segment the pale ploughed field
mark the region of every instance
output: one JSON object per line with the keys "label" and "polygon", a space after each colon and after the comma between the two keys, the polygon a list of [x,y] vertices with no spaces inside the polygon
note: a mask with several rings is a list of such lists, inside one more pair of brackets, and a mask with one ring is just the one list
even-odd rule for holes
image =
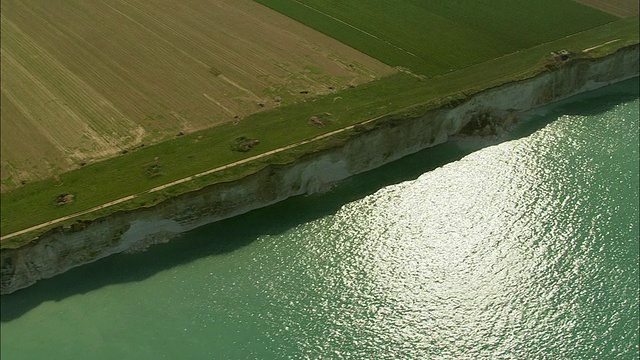
{"label": "pale ploughed field", "polygon": [[249,114],[338,90],[352,84],[364,83],[392,73],[396,70],[335,40],[250,0],[154,0],[136,1],[118,0],[94,1],[2,0],[2,21],[1,166],[3,191],[14,188],[21,183],[49,177],[99,159],[117,155],[125,150],[230,121],[240,121]]}
{"label": "pale ploughed field", "polygon": [[575,0],[575,1],[592,7],[611,14],[622,18],[634,16],[638,16],[640,9],[640,4],[638,0]]}

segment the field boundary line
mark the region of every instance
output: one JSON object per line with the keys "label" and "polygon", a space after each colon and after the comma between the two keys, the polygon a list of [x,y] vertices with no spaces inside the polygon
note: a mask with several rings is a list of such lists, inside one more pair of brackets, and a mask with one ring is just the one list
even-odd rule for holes
{"label": "field boundary line", "polygon": [[417,58],[422,60],[426,60],[419,56],[405,49],[394,44],[379,37],[364,30],[346,22],[340,19],[326,13],[311,6],[303,3],[297,0],[292,0],[296,3],[317,12],[338,22],[348,26],[371,37],[397,49],[409,55]]}

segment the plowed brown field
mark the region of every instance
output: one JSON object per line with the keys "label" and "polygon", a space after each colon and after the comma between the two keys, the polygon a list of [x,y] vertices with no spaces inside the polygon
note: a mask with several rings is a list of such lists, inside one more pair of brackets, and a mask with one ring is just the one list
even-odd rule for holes
{"label": "plowed brown field", "polygon": [[574,0],[577,2],[582,3],[589,6],[622,18],[626,17],[637,16],[639,15],[640,7],[638,0],[605,0],[607,1],[599,0]]}
{"label": "plowed brown field", "polygon": [[1,110],[2,176],[3,189],[13,188],[23,180],[29,181],[50,176],[77,167],[80,163],[107,157],[142,143],[148,144],[186,132],[202,129],[227,121],[236,121],[249,114],[357,83],[362,83],[396,71],[391,68],[330,38],[250,0],[149,0],[132,2],[123,0],[92,1],[2,0],[2,106]]}

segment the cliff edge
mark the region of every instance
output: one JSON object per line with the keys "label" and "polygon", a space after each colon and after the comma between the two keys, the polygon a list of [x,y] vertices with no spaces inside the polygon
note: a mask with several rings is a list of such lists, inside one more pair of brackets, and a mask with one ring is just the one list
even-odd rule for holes
{"label": "cliff edge", "polygon": [[543,73],[530,79],[503,85],[477,93],[462,103],[429,111],[420,116],[387,123],[352,136],[344,145],[304,156],[291,164],[272,166],[235,182],[215,184],[194,192],[176,196],[153,207],[118,213],[72,228],[58,228],[43,235],[38,239],[18,249],[3,249],[0,255],[0,294],[8,294],[33,284],[38,280],[48,278],[115,253],[145,250],[150,245],[166,242],[184,232],[206,224],[234,216],[281,201],[293,196],[317,192],[333,183],[446,141],[449,136],[465,131],[488,131],[484,128],[509,122],[523,112],[587,91],[638,76],[639,72],[639,46],[635,44],[602,58],[569,60],[557,69]]}

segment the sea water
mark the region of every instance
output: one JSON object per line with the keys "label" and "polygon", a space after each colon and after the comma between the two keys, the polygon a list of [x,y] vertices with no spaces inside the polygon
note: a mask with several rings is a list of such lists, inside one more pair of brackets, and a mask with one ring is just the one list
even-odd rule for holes
{"label": "sea water", "polygon": [[639,195],[638,78],[534,112],[507,135],[485,138],[460,138],[342,182],[326,193],[294,198],[279,204],[198,229],[142,254],[112,256],[2,298],[1,359],[464,359],[537,359],[638,358],[639,354]]}

